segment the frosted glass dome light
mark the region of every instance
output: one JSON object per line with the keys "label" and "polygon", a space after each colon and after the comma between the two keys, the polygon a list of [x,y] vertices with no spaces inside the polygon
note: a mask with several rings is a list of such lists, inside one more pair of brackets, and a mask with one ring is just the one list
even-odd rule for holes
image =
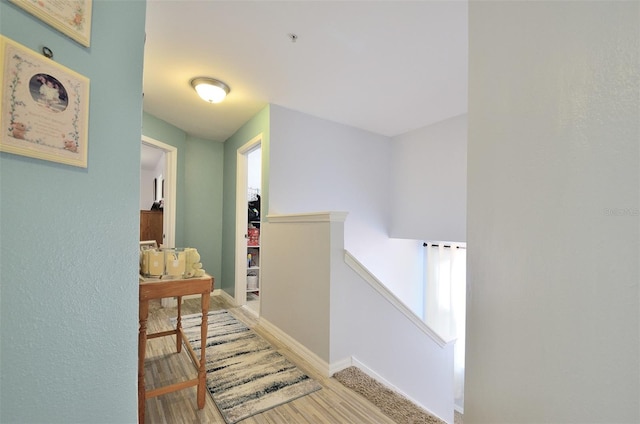
{"label": "frosted glass dome light", "polygon": [[202,99],[210,103],[218,103],[222,101],[230,91],[229,86],[218,80],[206,77],[198,77],[200,78],[195,78],[191,81],[191,85]]}

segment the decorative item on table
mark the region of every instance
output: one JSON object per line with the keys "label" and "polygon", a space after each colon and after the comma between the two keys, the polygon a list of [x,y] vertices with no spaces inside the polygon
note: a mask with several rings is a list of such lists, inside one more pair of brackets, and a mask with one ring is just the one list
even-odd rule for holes
{"label": "decorative item on table", "polygon": [[141,273],[144,277],[160,277],[164,274],[165,268],[165,257],[164,252],[160,249],[147,249],[142,250]]}
{"label": "decorative item on table", "polygon": [[145,256],[144,251],[150,249],[157,249],[157,242],[154,240],[147,241],[139,241],[140,246],[139,257],[139,271],[141,275],[145,274],[144,269],[145,265],[148,272],[148,262],[143,263]]}
{"label": "decorative item on table", "polygon": [[195,248],[184,248],[185,258],[185,265],[184,278],[201,277],[205,274],[205,270],[202,268],[202,264],[200,261],[200,255]]}
{"label": "decorative item on table", "polygon": [[140,274],[145,277],[154,278],[183,278],[200,277],[204,276],[205,272],[200,261],[200,256],[196,248],[141,248],[140,270]]}
{"label": "decorative item on table", "polygon": [[164,276],[167,278],[178,278],[182,277],[185,273],[186,267],[186,254],[184,249],[168,248],[164,249],[165,259],[165,269]]}
{"label": "decorative item on table", "polygon": [[248,246],[259,246],[259,238],[260,232],[259,228],[250,227],[249,229],[248,227]]}

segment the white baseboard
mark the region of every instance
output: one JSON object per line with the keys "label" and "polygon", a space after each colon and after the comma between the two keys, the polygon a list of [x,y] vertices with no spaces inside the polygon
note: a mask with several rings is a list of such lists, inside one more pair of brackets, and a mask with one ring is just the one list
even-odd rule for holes
{"label": "white baseboard", "polygon": [[[258,320],[258,325],[262,327],[310,364],[319,373],[328,377],[339,371],[352,365],[352,358],[348,357],[340,361],[329,364],[323,360],[304,346],[264,318],[260,317],[252,310],[244,305],[246,311],[255,315]],[[214,289],[213,296],[223,296],[229,303],[236,305],[235,299],[222,289]]]}
{"label": "white baseboard", "polygon": [[332,362],[330,365],[330,375],[333,376],[334,374],[347,368],[354,365],[352,359],[352,357],[348,357],[341,360]]}
{"label": "white baseboard", "polygon": [[356,358],[351,357],[352,365],[358,368],[367,375],[383,385],[399,394],[426,411],[430,414],[444,422],[448,422],[446,420],[431,411],[419,402],[412,398],[388,381],[367,366]]}
{"label": "white baseboard", "polygon": [[[190,295],[182,296],[183,303],[185,300],[194,299],[200,299],[201,297],[201,295],[199,294],[192,294],[194,295]],[[212,292],[210,296],[214,296],[215,294],[215,292]]]}
{"label": "white baseboard", "polygon": [[261,317],[258,322],[258,324],[288,347],[292,351],[302,357],[306,361],[319,373],[324,376],[329,377],[330,375],[330,368],[328,363],[304,346],[274,325],[265,319]]}
{"label": "white baseboard", "polygon": [[[171,297],[167,298],[163,298],[159,300],[161,300],[161,306],[164,307],[169,307],[169,308],[178,306],[177,305],[177,297]],[[190,295],[182,296],[182,303],[186,300],[195,299],[200,299],[202,295],[198,294],[192,294],[194,295]],[[212,292],[211,296],[212,296],[216,293]]]}
{"label": "white baseboard", "polygon": [[259,320],[259,313],[255,310],[250,307],[246,304],[244,305],[242,305],[241,308],[248,314],[252,316],[257,320]]}
{"label": "white baseboard", "polygon": [[[329,376],[332,374],[328,374],[329,365],[315,354],[284,332],[264,318],[260,317],[252,310],[244,305],[245,311],[255,314],[258,319],[258,325],[263,327],[267,331],[279,340],[294,352],[300,356],[305,360],[319,372],[323,375]],[[223,296],[230,304],[237,305],[235,299],[222,289],[215,289],[213,293],[214,296]]]}
{"label": "white baseboard", "polygon": [[[413,399],[367,366],[354,357],[348,357],[335,361],[330,364],[323,360],[304,346],[264,318],[258,317],[258,324],[288,347],[291,350],[300,356],[312,366],[316,371],[325,376],[329,377],[338,372],[351,366],[355,366],[363,372],[388,388],[398,393],[444,422],[445,420],[435,414]],[[236,305],[235,299],[222,289],[215,289],[212,294],[214,296],[222,296],[231,304]],[[456,406],[455,409],[462,414],[463,410]]]}
{"label": "white baseboard", "polygon": [[222,296],[227,301],[233,305],[236,305],[235,298],[230,295],[225,291],[221,289],[214,289],[213,293],[211,294],[214,296]]}
{"label": "white baseboard", "polygon": [[177,307],[177,299],[176,297],[173,297],[169,298],[160,298],[161,306],[164,308],[173,308]]}
{"label": "white baseboard", "polygon": [[356,358],[351,356],[352,365],[356,367],[366,374],[370,377],[392,390],[410,399],[408,396],[401,391],[395,386],[385,379]]}

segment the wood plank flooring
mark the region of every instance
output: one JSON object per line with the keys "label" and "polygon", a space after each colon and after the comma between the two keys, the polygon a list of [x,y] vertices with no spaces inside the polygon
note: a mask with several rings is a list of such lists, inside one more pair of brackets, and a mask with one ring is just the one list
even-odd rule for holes
{"label": "wood plank flooring", "polygon": [[[227,309],[273,345],[280,352],[323,386],[321,390],[288,403],[243,420],[241,424],[305,424],[321,424],[325,423],[340,424],[393,424],[392,420],[385,415],[375,406],[358,394],[346,388],[334,379],[324,377],[316,373],[305,361],[260,327],[255,327],[256,319],[243,309],[231,305],[222,296],[212,296],[210,310]],[[223,419],[210,396],[207,394],[205,407],[199,411],[196,404],[196,387],[186,389],[146,400],[145,423],[161,424],[196,423],[224,423]],[[175,337],[162,337],[148,340],[145,367],[145,378],[147,390],[174,382],[195,378],[196,372],[185,349],[178,355],[175,351]],[[171,329],[169,318],[176,316],[176,308],[162,308],[159,301],[151,301],[148,325],[149,333]],[[200,312],[200,299],[190,299],[183,302],[182,315]]]}

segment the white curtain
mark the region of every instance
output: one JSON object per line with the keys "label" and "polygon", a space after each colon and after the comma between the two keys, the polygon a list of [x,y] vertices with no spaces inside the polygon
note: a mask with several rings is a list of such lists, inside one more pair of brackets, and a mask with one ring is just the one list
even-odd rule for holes
{"label": "white curtain", "polygon": [[466,249],[461,245],[439,244],[428,244],[425,248],[425,261],[424,320],[428,325],[445,339],[456,339],[454,350],[454,396],[456,406],[462,410],[464,399],[465,334],[466,288]]}

